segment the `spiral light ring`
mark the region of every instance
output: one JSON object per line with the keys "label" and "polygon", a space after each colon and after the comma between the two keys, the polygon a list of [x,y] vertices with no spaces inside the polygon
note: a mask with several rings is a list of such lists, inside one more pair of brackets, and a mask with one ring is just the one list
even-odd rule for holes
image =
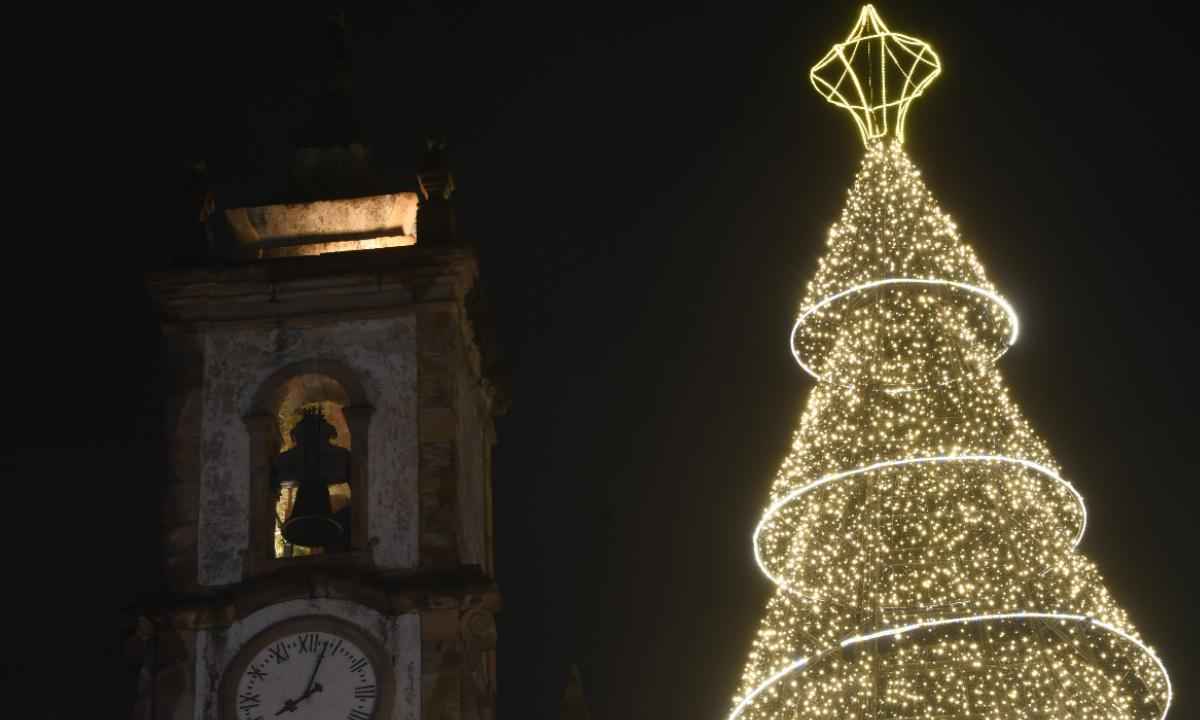
{"label": "spiral light ring", "polygon": [[818,599],[798,593],[785,581],[770,572],[763,558],[760,546],[760,536],[782,509],[807,493],[827,484],[882,469],[907,465],[954,462],[998,462],[1014,464],[1036,472],[1057,483],[1068,491],[1078,504],[1081,519],[1080,526],[1071,543],[1071,549],[1075,548],[1082,539],[1087,523],[1087,511],[1082,497],[1072,484],[1052,469],[1034,461],[997,455],[968,454],[970,455],[933,456],[881,462],[851,470],[828,475],[788,493],[770,505],[757,525],[753,534],[753,545],[755,561],[762,573],[776,585],[802,599],[814,601]]}
{"label": "spiral light ring", "polygon": [[[989,289],[957,281],[929,278],[900,277],[902,278],[887,278],[859,284],[829,296],[810,306],[800,313],[793,327],[790,338],[792,356],[804,371],[819,382],[829,382],[840,385],[846,384],[832,381],[818,373],[803,357],[797,342],[798,335],[807,320],[822,309],[839,300],[850,295],[879,287],[891,285],[915,285],[951,287],[977,295],[997,305],[1008,318],[1010,329],[1006,344],[990,359],[994,364],[1016,341],[1019,335],[1019,319],[1015,310],[1007,300],[997,293]],[[921,389],[916,387],[903,387],[899,388],[888,388],[888,392],[900,392]]]}
{"label": "spiral light ring", "polygon": [[754,699],[780,681],[792,674],[800,671],[833,653],[854,645],[885,637],[959,623],[991,622],[1009,620],[1037,619],[1066,621],[1088,624],[1119,638],[1135,647],[1154,662],[1166,686],[1166,697],[1159,720],[1166,720],[1173,697],[1173,689],[1165,666],[1154,651],[1137,638],[1105,621],[1082,614],[1047,612],[1012,612],[1004,613],[970,615],[934,620],[887,628],[864,635],[849,637],[811,656],[796,659],[769,677],[745,695],[735,706],[727,720],[737,720]]}

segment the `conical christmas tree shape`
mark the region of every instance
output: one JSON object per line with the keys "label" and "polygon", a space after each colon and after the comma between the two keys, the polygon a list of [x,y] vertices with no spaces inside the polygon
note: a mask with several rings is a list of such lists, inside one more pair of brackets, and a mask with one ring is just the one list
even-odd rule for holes
{"label": "conical christmas tree shape", "polygon": [[860,720],[957,718],[1158,720],[1166,715],[1172,693],[1165,669],[1110,597],[1093,565],[1074,550],[1087,525],[1084,504],[1009,396],[993,363],[1018,336],[1017,315],[986,278],[983,268],[935,200],[902,148],[902,130],[909,105],[940,71],[940,61],[925,42],[889,31],[869,5],[850,35],[812,69],[813,84],[832,102],[853,112],[867,151],[803,303],[791,338],[797,362],[817,380],[754,536],[755,559],[777,588],[754,643],[729,720],[852,718]]}

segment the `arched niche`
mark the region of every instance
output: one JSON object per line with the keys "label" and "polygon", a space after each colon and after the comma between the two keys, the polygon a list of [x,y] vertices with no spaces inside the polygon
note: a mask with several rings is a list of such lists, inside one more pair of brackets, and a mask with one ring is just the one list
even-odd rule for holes
{"label": "arched niche", "polygon": [[[271,374],[255,392],[245,419],[250,439],[250,533],[247,569],[253,576],[296,561],[355,562],[366,556],[368,517],[368,441],[371,406],[357,374],[341,361],[327,359],[310,359],[287,365]],[[347,511],[350,519],[348,546],[327,552],[288,545],[282,538],[280,526],[289,511],[295,488],[275,488],[272,479],[272,465],[280,455],[291,448],[291,431],[303,410],[316,407],[337,432],[330,443],[350,452],[347,483],[329,487],[334,512]]]}

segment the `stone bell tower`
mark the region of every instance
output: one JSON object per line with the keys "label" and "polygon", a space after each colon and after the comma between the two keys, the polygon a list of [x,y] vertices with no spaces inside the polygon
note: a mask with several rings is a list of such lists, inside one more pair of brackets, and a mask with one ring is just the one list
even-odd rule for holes
{"label": "stone bell tower", "polygon": [[135,717],[210,720],[336,717],[354,720],[493,719],[496,669],[494,614],[500,606],[493,561],[491,453],[497,400],[480,338],[483,314],[476,255],[456,234],[451,204],[453,189],[442,146],[432,142],[414,188],[388,192],[365,180],[366,151],[355,142],[297,149],[290,202],[218,208],[206,257],[147,278],[164,330],[168,385],[165,402],[168,466],[162,527],[169,592],[145,612],[141,629],[147,647]]}
{"label": "stone bell tower", "polygon": [[[384,660],[373,672],[389,703],[372,706],[370,718],[492,718],[495,688],[494,613],[500,605],[493,569],[491,478],[494,395],[477,338],[477,257],[452,234],[449,174],[444,167],[426,167],[419,191],[224,210],[230,241],[224,264],[154,273],[148,280],[163,322],[170,383],[166,405],[169,466],[163,524],[170,594],[145,614],[149,651],[138,708],[139,718],[232,720],[238,655],[258,639],[302,618],[331,619],[359,631],[358,639]],[[308,547],[287,533],[302,513],[336,529],[326,545]],[[322,424],[319,430],[299,432],[309,422]]]}

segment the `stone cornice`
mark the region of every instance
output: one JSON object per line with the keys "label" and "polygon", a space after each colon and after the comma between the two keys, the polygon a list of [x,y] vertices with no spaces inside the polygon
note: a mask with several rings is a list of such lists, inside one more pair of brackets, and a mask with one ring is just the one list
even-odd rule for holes
{"label": "stone cornice", "polygon": [[461,305],[475,281],[478,270],[476,257],[469,249],[415,246],[266,260],[226,267],[166,271],[147,273],[147,284],[165,326],[254,321],[276,321],[288,317],[357,314],[372,315],[410,305],[445,302]]}
{"label": "stone cornice", "polygon": [[373,575],[330,569],[323,571],[304,570],[295,572],[282,571],[224,588],[189,594],[174,593],[146,599],[140,603],[141,613],[165,625],[182,629],[193,629],[226,627],[262,608],[289,600],[326,598],[352,601],[389,616],[431,609],[457,608],[463,610],[482,608],[495,612],[501,608],[501,596],[495,581],[481,574],[477,568],[464,568],[457,572]]}

